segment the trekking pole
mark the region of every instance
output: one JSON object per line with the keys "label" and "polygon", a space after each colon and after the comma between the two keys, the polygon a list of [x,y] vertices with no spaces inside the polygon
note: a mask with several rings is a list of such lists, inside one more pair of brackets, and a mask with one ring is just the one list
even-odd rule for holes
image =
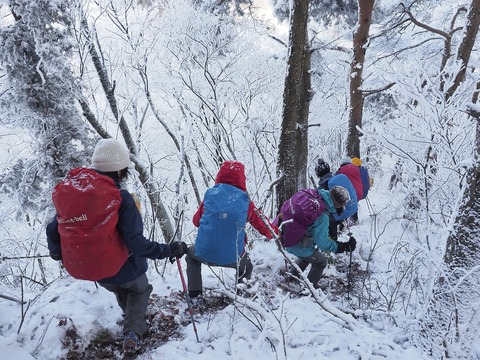
{"label": "trekking pole", "polygon": [[185,295],[187,304],[195,334],[197,342],[200,342],[198,335],[198,334],[195,321],[193,316],[193,312],[191,303],[190,298],[188,294],[186,283],[184,278],[182,269],[180,261],[180,258],[176,258],[176,260],[182,283],[183,288]]}
{"label": "trekking pole", "polygon": [[350,300],[350,294],[352,275],[351,269],[352,263],[352,251],[350,251],[350,256],[348,272],[347,277],[347,300]]}
{"label": "trekking pole", "polygon": [[[349,262],[347,277],[347,300],[350,300],[350,292],[352,280],[352,251],[350,251]],[[352,234],[350,231],[347,235],[352,236]]]}

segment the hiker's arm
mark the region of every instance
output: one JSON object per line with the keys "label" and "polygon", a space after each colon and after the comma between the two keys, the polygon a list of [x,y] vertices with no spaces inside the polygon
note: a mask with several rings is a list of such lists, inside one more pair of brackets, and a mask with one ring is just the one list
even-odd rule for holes
{"label": "hiker's arm", "polygon": [[143,257],[153,259],[163,259],[171,256],[171,252],[170,245],[166,244],[161,244],[157,242],[151,241],[143,236],[143,223],[139,212],[136,206],[133,198],[131,194],[124,190],[121,191],[122,201],[119,212],[119,218],[117,228],[125,243],[130,252],[139,257]]}
{"label": "hiker's arm", "polygon": [[336,254],[338,245],[334,240],[330,238],[329,233],[329,218],[327,213],[323,213],[311,226],[311,231],[313,234],[314,240],[318,248],[323,252],[332,252]]}
{"label": "hiker's arm", "polygon": [[47,225],[46,229],[47,243],[50,254],[56,257],[60,256],[61,258],[61,250],[60,235],[58,231],[58,223],[55,215],[51,222]]}
{"label": "hiker's arm", "polygon": [[347,204],[344,209],[340,214],[336,214],[336,213],[332,215],[334,219],[338,222],[340,222],[350,217],[358,211],[358,203],[352,199]]}
{"label": "hiker's arm", "polygon": [[204,202],[202,201],[199,207],[194,215],[192,219],[194,226],[199,227],[200,225],[200,221],[202,214],[203,216],[204,208]]}
{"label": "hiker's arm", "polygon": [[[272,239],[272,235],[270,231],[262,220],[256,212],[261,213],[260,211],[255,205],[252,201],[250,201],[247,220],[256,230],[268,239]],[[270,221],[265,217],[265,218],[273,229],[275,230],[277,228],[273,225],[272,225]]]}

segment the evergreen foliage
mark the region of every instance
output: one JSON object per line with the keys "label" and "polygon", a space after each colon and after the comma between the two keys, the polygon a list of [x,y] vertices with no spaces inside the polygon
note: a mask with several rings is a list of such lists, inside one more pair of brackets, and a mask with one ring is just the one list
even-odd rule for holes
{"label": "evergreen foliage", "polygon": [[33,139],[31,151],[36,155],[29,160],[20,161],[6,173],[2,175],[3,190],[16,191],[22,204],[30,207],[39,205],[34,199],[41,194],[40,189],[59,180],[71,166],[85,165],[85,158],[91,145],[87,139],[89,134],[75,105],[79,86],[71,70],[70,59],[74,45],[70,32],[70,1],[32,1],[24,0],[10,3],[13,22],[0,30],[0,60],[7,74],[7,81],[0,100],[0,106],[3,113],[1,123],[30,130]]}

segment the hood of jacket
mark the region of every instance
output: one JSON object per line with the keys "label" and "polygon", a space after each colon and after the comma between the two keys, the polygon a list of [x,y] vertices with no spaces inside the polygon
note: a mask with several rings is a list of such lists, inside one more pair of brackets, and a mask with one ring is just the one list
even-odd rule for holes
{"label": "hood of jacket", "polygon": [[242,191],[246,191],[246,178],[244,168],[244,166],[241,162],[233,160],[230,160],[223,162],[217,175],[215,182],[215,184],[219,184],[219,183],[232,185],[242,190]]}
{"label": "hood of jacket", "polygon": [[327,190],[322,189],[318,189],[317,191],[322,197],[326,205],[326,208],[329,213],[335,213],[338,211],[337,210],[334,205],[329,191]]}

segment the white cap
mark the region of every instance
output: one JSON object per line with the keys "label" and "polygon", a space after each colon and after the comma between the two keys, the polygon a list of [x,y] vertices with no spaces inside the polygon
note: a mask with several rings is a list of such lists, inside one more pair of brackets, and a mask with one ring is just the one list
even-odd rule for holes
{"label": "white cap", "polygon": [[108,139],[102,139],[97,143],[92,156],[92,167],[96,170],[104,172],[110,172],[119,171],[126,168],[132,168],[133,164],[130,160],[130,154],[125,144],[115,139],[110,138]]}

